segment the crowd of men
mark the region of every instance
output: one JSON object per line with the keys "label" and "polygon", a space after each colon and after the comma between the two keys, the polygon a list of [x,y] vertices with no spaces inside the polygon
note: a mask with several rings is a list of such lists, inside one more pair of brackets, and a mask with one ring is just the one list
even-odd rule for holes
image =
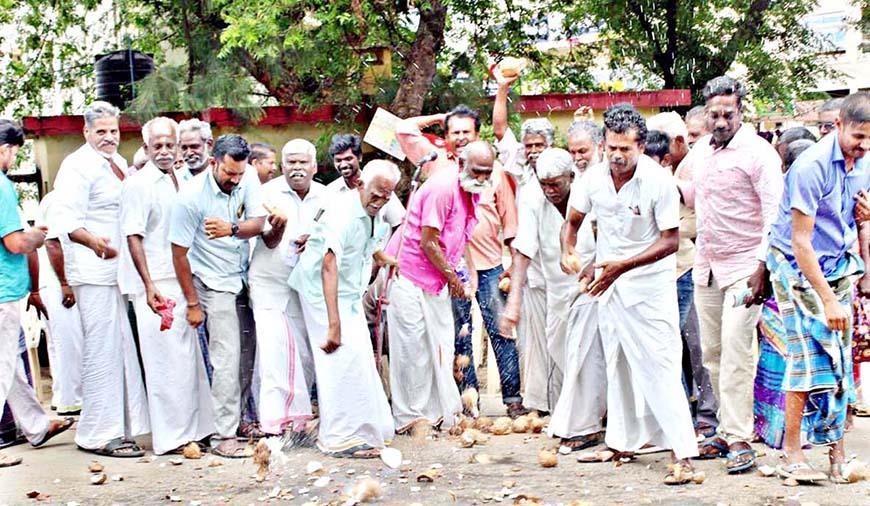
{"label": "crowd of men", "polygon": [[[517,138],[508,126],[508,96],[514,80],[495,71],[498,86],[493,113],[494,146],[480,139],[480,115],[463,105],[443,114],[403,119],[395,129],[400,146],[416,170],[406,208],[394,193],[402,175],[395,163],[377,158],[362,166],[361,138],[346,133],[334,136],[328,153],[340,177],[326,187],[316,181],[317,149],[305,139],[292,139],[279,150],[230,133],[214,139],[206,122],[155,117],[142,127],[143,147],[131,167],[119,154],[119,110],[97,101],[84,112],[84,145],[64,159],[34,227],[23,226],[13,185],[5,176],[25,138],[19,125],[0,120],[0,236],[0,393],[30,444],[38,446],[71,427],[74,419],[50,419],[28,385],[17,353],[20,299],[47,313],[53,344],[54,403],[59,414],[79,413],[75,442],[81,450],[111,457],[140,457],[144,452],[134,438],[149,433],[154,454],[178,452],[193,442],[224,458],[248,456],[247,439],[273,435],[301,441],[316,426],[316,445],[330,456],[373,458],[395,437],[422,425],[445,430],[478,410],[460,394],[478,387],[471,338],[472,298],[477,300],[498,372],[507,415],[550,415],[548,431],[568,452],[597,448],[578,455],[581,462],[629,461],[640,451],[671,450],[673,462],[664,483],[684,484],[691,476],[693,458],[724,458],[728,474],[755,467],[754,440],[784,449],[779,475],[802,482],[843,479],[844,435],[856,398],[852,337],[865,347],[867,335],[853,335],[852,307],[870,293],[862,259],[868,261],[870,94],[857,92],[825,108],[820,140],[803,127],[780,132],[775,147],[742,122],[744,86],[728,76],[714,78],[703,89],[705,103],[681,117],[672,111],[646,119],[628,103],[611,106],[603,115],[603,126],[581,116],[568,129],[564,149],[558,147],[554,126],[545,118],[526,120]],[[781,345],[784,373],[773,387],[779,419],[758,423],[758,330]],[[807,442],[830,447],[831,471],[822,474],[807,463],[802,447]],[[37,251],[44,243],[54,283],[40,283]],[[440,141],[422,132],[436,124],[444,130]],[[0,453],[0,467],[21,462]]]}

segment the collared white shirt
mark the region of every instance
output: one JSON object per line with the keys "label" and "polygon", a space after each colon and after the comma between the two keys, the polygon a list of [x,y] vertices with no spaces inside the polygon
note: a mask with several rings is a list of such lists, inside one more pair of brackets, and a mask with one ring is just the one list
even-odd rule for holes
{"label": "collared white shirt", "polygon": [[[640,254],[659,239],[662,231],[679,228],[679,195],[674,177],[664,168],[645,155],[641,154],[633,177],[620,188],[619,193],[615,190],[608,163],[601,163],[587,169],[578,191],[572,191],[569,206],[587,215],[586,220],[591,219],[589,213],[595,213],[597,224],[596,263],[611,260],[623,260]],[[668,256],[650,264],[633,269],[621,275],[605,293],[618,289],[623,300],[628,306],[640,302],[664,287],[673,287],[676,280],[676,255]]]}
{"label": "collared white shirt", "polygon": [[[579,287],[578,274],[565,274],[560,267],[561,254],[560,231],[565,219],[556,207],[546,199],[542,191],[524,195],[524,199],[519,202],[519,222],[517,234],[512,244],[513,248],[530,258],[540,255],[544,278],[548,292],[563,297],[565,292],[576,291]],[[588,216],[584,221],[578,233],[578,242],[576,250],[584,266],[594,259],[595,243],[592,232],[592,217]],[[571,189],[571,197],[579,191],[580,180],[575,180]]]}
{"label": "collared white shirt", "polygon": [[[120,251],[122,240],[120,229],[120,209],[122,182],[114,173],[107,159],[88,144],[84,145],[65,158],[61,165],[54,184],[55,201],[49,212],[49,225],[57,228],[58,234],[67,235],[81,227],[95,236],[108,238],[110,246]],[[70,241],[70,247],[64,250],[67,279],[72,286],[87,284],[108,286],[117,284],[119,258],[107,259],[98,258],[91,248]],[[128,165],[117,152],[112,158],[115,164],[126,174]]]}
{"label": "collared white shirt", "polygon": [[390,229],[379,213],[373,218],[367,214],[361,203],[358,192],[347,192],[329,206],[321,220],[316,224],[298,264],[290,275],[289,282],[308,303],[325,309],[321,272],[323,258],[328,251],[332,251],[336,258],[338,274],[338,300],[342,311],[355,310],[362,311],[361,301],[371,276],[372,256]]}
{"label": "collared white shirt", "polygon": [[[404,218],[406,211],[399,198],[393,192],[390,198],[382,208],[380,213],[384,220],[392,228],[399,226]],[[351,191],[344,181],[343,177],[339,177],[326,186],[327,191],[339,194],[343,194]]]}
{"label": "collared white shirt", "polygon": [[[309,190],[303,200],[289,185],[286,178],[282,175],[262,185],[263,203],[278,210],[287,217],[287,224],[280,243],[274,248],[268,248],[262,236],[257,237],[248,274],[252,305],[256,308],[286,308],[290,290],[287,280],[298,258],[294,242],[298,237],[312,232],[315,218],[318,212],[329,204],[327,187],[312,180]],[[270,229],[268,222],[264,229],[264,233]]]}
{"label": "collared white shirt", "polygon": [[[142,242],[149,274],[153,281],[175,279],[176,275],[173,264],[171,246],[169,239],[172,206],[177,198],[178,191],[170,175],[161,171],[156,165],[149,161],[143,168],[125,180],[123,187],[121,213],[121,227],[123,240],[121,261],[118,278],[120,290],[125,294],[138,294],[144,292],[144,285],[132,261],[127,239],[131,235],[139,235],[143,237]],[[183,182],[191,177],[187,168],[174,171],[180,187]]]}

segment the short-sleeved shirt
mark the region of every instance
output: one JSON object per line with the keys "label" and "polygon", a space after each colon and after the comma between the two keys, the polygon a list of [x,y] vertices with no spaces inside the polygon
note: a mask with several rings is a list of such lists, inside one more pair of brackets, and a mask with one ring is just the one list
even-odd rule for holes
{"label": "short-sleeved shirt", "polygon": [[245,284],[249,260],[249,241],[230,236],[209,240],[205,232],[205,218],[218,218],[233,225],[257,217],[264,216],[260,193],[261,188],[255,178],[243,176],[239,184],[228,194],[224,193],[215,180],[212,170],[205,170],[186,183],[173,206],[170,228],[170,243],[189,249],[188,257],[192,271],[209,289],[222,292],[239,293]]}
{"label": "short-sleeved shirt", "polygon": [[[569,206],[585,214],[594,213],[597,223],[596,262],[627,259],[642,253],[660,238],[662,231],[679,228],[679,196],[675,180],[670,172],[645,155],[640,155],[633,178],[616,191],[607,162],[598,164],[586,170],[579,191],[572,191]],[[668,256],[649,264],[635,268],[621,275],[607,291],[619,290],[620,296],[628,306],[648,299],[649,295],[666,287],[673,287],[676,280],[676,262],[675,255]]]}
{"label": "short-sleeved shirt", "polygon": [[[124,181],[122,195],[121,218],[122,244],[118,280],[119,287],[124,294],[139,294],[144,292],[145,288],[140,276],[134,265],[126,237],[133,235],[142,236],[142,243],[149,274],[153,281],[176,279],[169,237],[172,207],[178,196],[178,192],[170,174],[162,172],[156,165],[149,161],[142,168]],[[180,188],[191,177],[188,169],[184,168],[174,172]]]}
{"label": "short-sleeved shirt", "polygon": [[811,242],[824,275],[834,271],[838,261],[857,239],[857,227],[854,217],[855,197],[860,190],[870,190],[870,161],[866,156],[857,160],[852,170],[847,173],[844,157],[838,141],[838,135],[828,135],[800,155],[786,174],[785,190],[778,214],[771,231],[770,244],[783,252],[794,267],[798,268],[794,255],[791,238],[792,230],[792,209],[815,219]]}
{"label": "short-sleeved shirt", "polygon": [[503,243],[514,238],[517,231],[517,217],[516,196],[511,186],[507,175],[500,165],[496,164],[491,175],[492,186],[481,193],[479,202],[476,208],[476,215],[478,222],[469,241],[469,248],[475,270],[488,270],[502,265],[503,251]]}
{"label": "short-sleeved shirt", "polygon": [[321,274],[323,258],[328,251],[332,251],[336,258],[338,275],[338,300],[342,311],[353,311],[358,313],[362,311],[362,297],[367,288],[371,273],[373,255],[391,228],[383,219],[380,213],[373,218],[367,214],[361,203],[359,192],[344,192],[329,208],[315,226],[304,252],[300,255],[299,262],[290,275],[289,284],[298,291],[307,302],[317,307],[325,308],[325,304]]}
{"label": "short-sleeved shirt", "polygon": [[[289,185],[285,176],[280,176],[262,185],[262,196],[264,204],[276,209],[287,217],[287,223],[280,243],[274,248],[268,248],[262,236],[257,237],[251,260],[248,276],[252,306],[257,309],[284,309],[287,305],[290,294],[290,286],[286,282],[298,260],[295,242],[300,236],[313,233],[315,223],[314,220],[320,210],[332,205],[329,194],[325,186],[314,181],[303,199]],[[264,233],[272,228],[266,223]]]}
{"label": "short-sleeved shirt", "polygon": [[[30,280],[26,255],[12,253],[6,247],[4,243],[0,241],[0,303],[10,302],[22,299],[27,295],[30,288]],[[14,232],[24,230],[18,207],[18,195],[12,182],[6,177],[5,173],[0,173],[0,239]]]}
{"label": "short-sleeved shirt", "polygon": [[712,273],[720,286],[727,286],[752,274],[766,258],[769,230],[776,216],[783,189],[781,160],[776,151],[766,140],[757,135],[753,127],[744,124],[735,134],[728,144],[722,147],[713,146],[711,134],[701,138],[678,167],[677,176],[686,204],[696,210],[697,238],[693,277],[696,284],[706,286]]}
{"label": "short-sleeved shirt", "polygon": [[[559,297],[564,297],[567,293],[576,292],[579,285],[577,274],[565,274],[560,268],[561,252],[560,231],[565,218],[553,204],[548,201],[542,192],[527,195],[519,203],[519,224],[517,234],[512,244],[512,247],[530,259],[540,255],[544,279],[546,284],[548,295],[555,294]],[[587,216],[578,233],[577,251],[584,266],[594,259],[595,247],[591,224],[592,218]],[[581,181],[575,180],[571,189],[571,194],[578,192]]]}
{"label": "short-sleeved shirt", "polygon": [[398,261],[401,275],[407,278],[424,291],[431,294],[437,294],[446,286],[447,280],[444,274],[437,269],[426,256],[421,246],[422,227],[428,227],[440,230],[439,245],[445,255],[445,260],[454,269],[462,256],[476,224],[475,211],[479,196],[467,193],[461,188],[457,172],[444,170],[434,174],[415,192],[409,204],[406,220],[400,239],[401,244],[398,249]]}
{"label": "short-sleeved shirt", "polygon": [[[400,200],[393,192],[390,198],[382,208],[380,213],[387,224],[391,227],[396,227],[400,225],[405,215],[405,209]],[[347,185],[341,176],[327,185],[326,189],[333,193],[342,194],[353,191]]]}
{"label": "short-sleeved shirt", "polygon": [[[109,246],[120,251],[123,239],[120,229],[120,216],[122,180],[115,175],[108,160],[88,144],[84,145],[65,158],[61,165],[54,183],[55,201],[49,212],[49,228],[56,227],[59,234],[67,235],[78,229],[83,228],[96,237],[109,238]],[[69,284],[73,286],[86,284],[107,286],[117,285],[119,258],[105,259],[99,258],[89,247],[70,241],[69,247],[63,252],[68,259],[66,273]],[[123,173],[128,173],[126,161],[116,153],[111,159]]]}

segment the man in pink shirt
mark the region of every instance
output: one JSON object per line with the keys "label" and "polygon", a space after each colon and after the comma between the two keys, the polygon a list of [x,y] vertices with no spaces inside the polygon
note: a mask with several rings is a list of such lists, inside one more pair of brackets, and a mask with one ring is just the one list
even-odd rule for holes
{"label": "man in pink shirt", "polygon": [[476,225],[475,210],[482,192],[490,188],[494,157],[492,147],[484,142],[473,142],[466,145],[457,159],[459,171],[442,170],[433,174],[411,198],[397,255],[398,273],[389,288],[390,309],[387,314],[390,337],[390,378],[393,414],[398,434],[407,431],[418,422],[449,427],[454,424],[456,416],[462,409],[459,393],[453,378],[454,337],[450,297],[470,297],[476,290],[476,279],[472,278],[466,287],[455,270],[466,249],[466,245]]}
{"label": "man in pink shirt", "polygon": [[728,473],[742,472],[755,466],[755,454],[749,444],[753,436],[753,384],[757,360],[753,343],[764,297],[765,264],[770,227],[776,216],[783,189],[780,160],[775,149],[748,125],[742,125],[742,101],[746,91],[741,83],[727,76],[720,76],[709,81],[704,88],[706,122],[709,134],[699,139],[678,169],[677,175],[685,204],[695,209],[697,218],[697,249],[694,264],[695,302],[699,318],[704,366],[709,370],[714,390],[719,401],[719,423],[716,436],[701,446],[701,458],[727,457]]}

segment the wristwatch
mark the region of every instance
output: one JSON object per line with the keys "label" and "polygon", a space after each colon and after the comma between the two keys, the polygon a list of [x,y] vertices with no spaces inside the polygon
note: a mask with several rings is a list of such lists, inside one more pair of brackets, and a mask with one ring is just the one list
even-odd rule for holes
{"label": "wristwatch", "polygon": [[239,229],[239,225],[234,223],[234,224],[231,225],[231,235],[232,237],[236,237],[238,233]]}

